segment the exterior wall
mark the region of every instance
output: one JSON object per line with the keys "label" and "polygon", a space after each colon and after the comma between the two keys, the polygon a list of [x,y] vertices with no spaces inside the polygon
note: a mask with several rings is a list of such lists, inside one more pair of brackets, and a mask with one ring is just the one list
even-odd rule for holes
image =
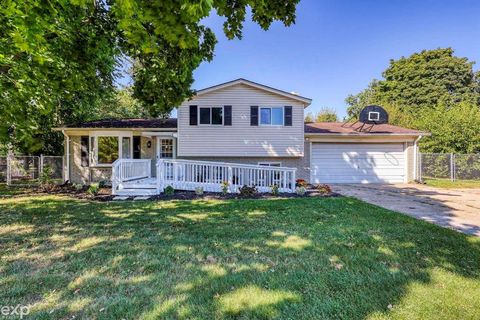
{"label": "exterior wall", "polygon": [[[242,84],[238,84],[233,86],[221,89],[195,97],[191,100],[183,103],[178,109],[178,147],[177,152],[179,157],[301,157],[304,153],[304,107],[301,102],[261,90]],[[293,119],[292,126],[250,126],[250,106],[292,106],[292,115]],[[208,107],[232,105],[232,126],[189,125],[189,105],[195,105],[199,107]]]}
{"label": "exterior wall", "polygon": [[104,180],[110,181],[111,175],[111,167],[81,167],[81,149],[80,136],[70,136],[70,182],[74,183],[87,184],[97,182]]}
{"label": "exterior wall", "polygon": [[178,158],[191,160],[214,161],[225,162],[229,163],[256,164],[260,162],[281,162],[281,166],[297,168],[296,175],[296,179],[303,179],[309,182],[310,176],[310,143],[305,141],[305,157],[298,157],[294,158],[290,157],[180,157]]}
{"label": "exterior wall", "polygon": [[407,182],[411,182],[414,181],[415,177],[415,171],[416,171],[414,158],[415,150],[414,143],[412,142],[407,142],[405,148],[406,146],[406,156],[407,176]]}

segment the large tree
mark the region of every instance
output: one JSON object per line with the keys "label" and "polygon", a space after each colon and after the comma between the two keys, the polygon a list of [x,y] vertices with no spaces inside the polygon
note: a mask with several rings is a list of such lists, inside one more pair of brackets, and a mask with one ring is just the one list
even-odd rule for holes
{"label": "large tree", "polygon": [[[44,148],[45,136],[52,126],[64,123],[95,119],[108,101],[115,100],[115,80],[121,58],[128,56],[134,61],[133,72],[133,95],[151,116],[165,116],[176,106],[193,93],[190,88],[193,81],[192,73],[202,62],[212,60],[216,39],[212,31],[201,23],[212,11],[225,18],[224,31],[229,39],[242,38],[242,27],[250,7],[252,20],[266,30],[275,19],[281,21],[287,26],[294,23],[297,0],[272,1],[254,0],[237,1],[223,0],[208,1],[164,0],[3,0],[0,9],[0,104],[3,108],[0,117],[1,138],[3,142],[14,142],[23,152],[32,152]],[[49,139],[50,150],[58,149],[59,136]]]}
{"label": "large tree", "polygon": [[[383,79],[373,80],[365,90],[355,95],[347,96],[348,111],[349,117],[357,117],[361,109],[367,105],[376,104],[384,106],[390,114],[390,121],[394,124],[415,128],[431,132],[433,137],[422,139],[422,147],[424,151],[435,152],[451,151],[460,152],[480,152],[480,146],[477,139],[480,135],[480,127],[478,123],[478,116],[480,105],[480,97],[479,72],[475,73],[473,69],[473,62],[465,58],[455,56],[451,48],[428,50],[395,60],[391,60],[389,66],[383,73]],[[473,123],[477,123],[468,132],[468,141],[461,139],[455,142],[453,137],[461,136],[462,132]]]}

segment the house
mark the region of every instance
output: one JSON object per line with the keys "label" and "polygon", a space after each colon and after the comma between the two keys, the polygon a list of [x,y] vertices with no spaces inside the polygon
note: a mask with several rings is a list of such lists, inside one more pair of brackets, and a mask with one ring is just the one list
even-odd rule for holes
{"label": "house", "polygon": [[368,130],[361,130],[362,123],[349,124],[339,123],[304,123],[304,111],[311,103],[311,99],[243,79],[238,79],[197,91],[196,95],[179,106],[176,119],[126,119],[94,121],[56,128],[65,135],[65,179],[75,183],[88,183],[105,179],[112,181],[114,193],[140,194],[160,192],[167,185],[190,190],[200,186],[208,190],[220,190],[222,183],[226,180],[231,192],[243,184],[254,184],[264,189],[278,183],[283,191],[294,191],[295,179],[301,178],[313,183],[404,183],[416,179],[417,153],[416,143],[424,133],[387,124],[371,125]]}

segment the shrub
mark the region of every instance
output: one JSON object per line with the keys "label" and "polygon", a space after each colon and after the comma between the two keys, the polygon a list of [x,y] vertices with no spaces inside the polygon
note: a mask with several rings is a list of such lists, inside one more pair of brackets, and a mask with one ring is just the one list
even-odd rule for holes
{"label": "shrub", "polygon": [[87,193],[94,196],[98,194],[100,187],[99,189],[99,184],[97,183],[92,183],[87,190]]}
{"label": "shrub", "polygon": [[302,186],[298,186],[300,187],[296,187],[295,191],[297,195],[302,196],[304,196],[306,192],[306,188]]}
{"label": "shrub", "polygon": [[296,187],[302,187],[306,188],[308,184],[307,183],[304,179],[297,179],[296,182]]}
{"label": "shrub", "polygon": [[319,192],[319,193],[323,195],[327,195],[332,193],[332,190],[330,186],[326,184],[319,184],[315,187]]}
{"label": "shrub", "polygon": [[175,189],[171,186],[170,185],[166,187],[165,186],[164,193],[167,196],[173,196],[174,194]]}
{"label": "shrub", "polygon": [[84,186],[81,184],[74,184],[73,186],[76,191],[79,192],[83,190]]}
{"label": "shrub", "polygon": [[222,194],[225,195],[228,193],[229,189],[229,182],[227,181],[223,181],[222,184]]}
{"label": "shrub", "polygon": [[279,193],[279,186],[276,184],[275,184],[271,186],[271,191],[272,195],[278,195]]}
{"label": "shrub", "polygon": [[101,180],[99,183],[99,187],[102,188],[108,187],[110,184],[111,183],[107,180]]}
{"label": "shrub", "polygon": [[255,196],[258,192],[256,186],[250,186],[244,185],[239,189],[239,193],[241,197],[251,197]]}
{"label": "shrub", "polygon": [[195,188],[195,194],[198,195],[203,195],[204,193],[204,188],[202,187],[199,187]]}
{"label": "shrub", "polygon": [[45,165],[43,168],[41,173],[39,177],[39,181],[42,188],[46,188],[50,187],[53,183],[53,177],[52,179],[53,174],[53,170],[51,166]]}

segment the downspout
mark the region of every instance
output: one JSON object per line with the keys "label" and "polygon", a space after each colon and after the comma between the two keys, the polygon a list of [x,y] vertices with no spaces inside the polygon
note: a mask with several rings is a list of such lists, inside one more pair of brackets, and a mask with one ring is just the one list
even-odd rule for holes
{"label": "downspout", "polygon": [[418,176],[419,170],[422,170],[418,168],[418,143],[423,136],[421,134],[416,140],[415,138],[414,145],[414,180],[417,181],[419,177]]}
{"label": "downspout", "polygon": [[64,180],[64,182],[69,181],[70,181],[70,140],[69,136],[65,134],[65,130],[62,130],[62,133],[66,139],[66,150],[65,154],[66,154],[65,158],[66,164],[66,170]]}

